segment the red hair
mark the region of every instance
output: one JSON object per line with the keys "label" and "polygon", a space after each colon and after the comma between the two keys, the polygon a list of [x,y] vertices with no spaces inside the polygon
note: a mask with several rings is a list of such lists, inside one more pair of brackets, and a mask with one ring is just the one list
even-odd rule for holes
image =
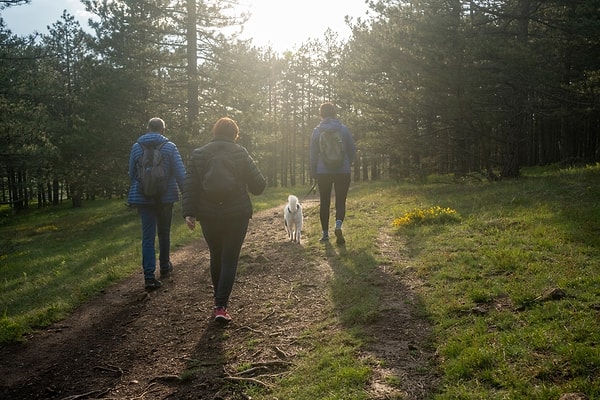
{"label": "red hair", "polygon": [[218,120],[213,127],[213,130],[212,130],[214,137],[218,137],[227,138],[235,141],[239,136],[239,128],[235,121],[227,117],[223,117]]}

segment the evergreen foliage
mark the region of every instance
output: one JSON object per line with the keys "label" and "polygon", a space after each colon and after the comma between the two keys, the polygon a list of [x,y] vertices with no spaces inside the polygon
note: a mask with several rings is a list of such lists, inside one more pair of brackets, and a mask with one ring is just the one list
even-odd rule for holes
{"label": "evergreen foliage", "polygon": [[[149,118],[158,115],[167,121],[169,137],[177,144],[184,158],[209,139],[213,121],[225,115],[235,118],[242,128],[240,142],[255,156],[271,187],[309,184],[308,143],[311,130],[318,122],[318,107],[324,100],[338,104],[340,118],[350,127],[360,151],[353,170],[354,180],[400,179],[421,180],[432,173],[450,174],[458,179],[475,174],[489,180],[518,177],[522,167],[555,163],[580,164],[598,162],[600,106],[598,100],[600,61],[600,24],[597,17],[600,0],[577,2],[562,0],[429,0],[369,2],[369,17],[349,22],[354,31],[350,39],[343,43],[332,30],[283,54],[236,39],[235,30],[248,16],[235,13],[235,1],[129,0],[114,2],[83,0],[88,10],[97,16],[90,26],[94,34],[87,34],[67,12],[44,34],[18,38],[0,24],[0,144],[0,201],[18,209],[57,203],[67,198],[125,195],[128,183],[125,171],[129,149]],[[23,2],[0,2],[6,8]]]}

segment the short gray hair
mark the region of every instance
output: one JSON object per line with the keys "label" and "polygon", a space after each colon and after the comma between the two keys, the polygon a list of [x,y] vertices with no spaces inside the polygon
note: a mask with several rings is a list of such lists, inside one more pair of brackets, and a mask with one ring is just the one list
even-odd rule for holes
{"label": "short gray hair", "polygon": [[160,118],[156,117],[150,119],[147,125],[147,129],[152,132],[164,132],[165,128],[165,124],[163,120]]}

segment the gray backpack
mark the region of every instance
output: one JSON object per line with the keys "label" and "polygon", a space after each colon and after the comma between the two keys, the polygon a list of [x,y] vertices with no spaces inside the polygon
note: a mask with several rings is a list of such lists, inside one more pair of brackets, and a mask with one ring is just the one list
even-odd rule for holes
{"label": "gray backpack", "polygon": [[201,183],[204,194],[212,203],[223,204],[227,203],[232,199],[242,193],[239,174],[231,152],[219,148],[210,155],[203,165]]}
{"label": "gray backpack", "polygon": [[166,161],[160,150],[167,141],[157,145],[145,144],[137,142],[141,147],[143,152],[137,163],[137,168],[139,185],[138,186],[140,194],[149,198],[159,198],[167,191],[168,181],[168,166]]}
{"label": "gray backpack", "polygon": [[321,132],[319,138],[319,143],[320,157],[327,168],[334,169],[338,169],[343,165],[345,157],[345,153],[343,140],[341,131],[338,129],[326,129]]}

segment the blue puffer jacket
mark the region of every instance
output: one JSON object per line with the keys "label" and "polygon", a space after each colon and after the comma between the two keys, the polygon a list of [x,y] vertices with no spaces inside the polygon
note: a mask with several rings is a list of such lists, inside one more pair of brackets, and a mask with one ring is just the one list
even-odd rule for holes
{"label": "blue puffer jacket", "polygon": [[129,177],[131,181],[128,198],[128,203],[134,205],[155,204],[156,200],[151,198],[147,198],[140,193],[138,189],[139,182],[137,178],[137,172],[136,163],[143,151],[141,146],[137,142],[145,144],[167,142],[160,150],[168,165],[169,173],[168,190],[160,199],[160,203],[171,203],[176,202],[179,198],[179,191],[182,191],[186,173],[184,165],[180,154],[175,144],[169,141],[166,137],[159,133],[155,132],[150,132],[139,137],[136,143],[133,144],[130,155],[129,164]]}
{"label": "blue puffer jacket", "polygon": [[[317,127],[315,127],[312,133],[310,145],[310,155],[311,177],[316,179],[317,174],[336,173],[351,173],[351,167],[356,155],[356,150],[355,143],[349,129],[336,118],[328,117],[323,119]],[[339,169],[333,170],[325,166],[324,162],[319,158],[319,137],[321,132],[327,129],[338,129],[342,134],[346,156],[344,163]]]}

